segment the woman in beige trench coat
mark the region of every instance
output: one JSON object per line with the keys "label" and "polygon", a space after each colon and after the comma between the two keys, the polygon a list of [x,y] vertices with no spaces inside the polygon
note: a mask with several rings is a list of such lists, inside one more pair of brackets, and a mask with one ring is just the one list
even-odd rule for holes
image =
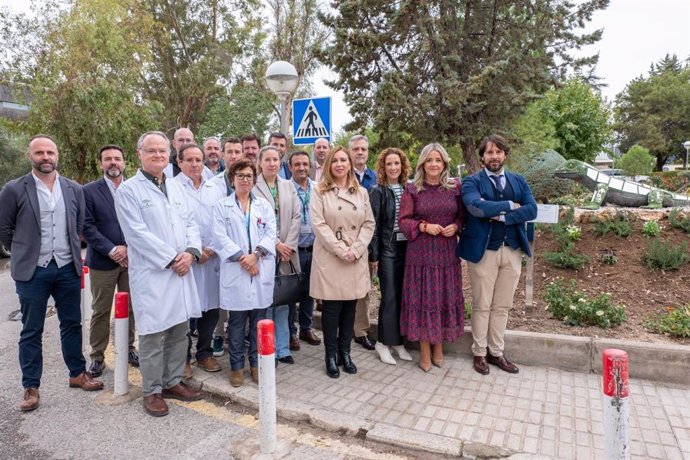
{"label": "woman in beige trench coat", "polygon": [[330,151],[325,161],[323,175],[311,201],[310,213],[315,239],[310,284],[310,297],[323,299],[322,324],[325,348],[326,373],[329,377],[338,378],[340,374],[338,364],[342,364],[345,373],[355,374],[357,369],[350,356],[350,351],[357,299],[364,297],[370,289],[367,247],[373,235],[375,224],[366,189],[360,186],[354,175],[351,160],[344,148],[339,146]]}

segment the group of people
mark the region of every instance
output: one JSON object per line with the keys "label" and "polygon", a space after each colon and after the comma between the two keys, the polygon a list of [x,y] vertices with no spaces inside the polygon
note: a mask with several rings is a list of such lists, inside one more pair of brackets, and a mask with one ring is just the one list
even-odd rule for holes
{"label": "group of people", "polygon": [[[301,340],[313,346],[322,342],[313,329],[313,306],[321,309],[326,374],[333,378],[358,372],[351,355],[351,341],[376,352],[385,364],[397,364],[391,350],[402,360],[412,360],[403,340],[419,342],[419,367],[425,372],[443,365],[443,341],[455,341],[464,331],[464,305],[460,257],[467,261],[472,286],[472,321],[474,370],[488,375],[490,363],[515,374],[519,369],[504,356],[503,336],[520,272],[522,253],[530,255],[524,223],[536,217],[536,205],[525,180],[502,167],[511,150],[503,137],[489,135],[478,148],[484,169],[461,181],[451,178],[449,153],[437,142],[423,147],[410,181],[410,161],[401,149],[385,148],[376,159],[375,171],[367,167],[369,141],[362,135],[352,136],[346,149],[319,138],[312,148],[313,157],[303,150],[288,152],[288,139],[283,133],[272,133],[265,147],[254,133],[222,141],[211,137],[198,146],[190,129],[177,129],[171,142],[163,132],[145,132],[136,143],[140,167],[132,177],[124,181],[125,157],[118,145],[102,146],[99,159],[103,177],[83,187],[57,174],[58,148],[51,137],[39,134],[30,140],[28,151],[32,172],[6,185],[0,193],[0,241],[11,250],[11,270],[23,312],[19,351],[24,393],[19,409],[26,411],[38,408],[42,367],[41,340],[48,296],[53,296],[58,314],[64,360],[70,372],[69,385],[99,391],[110,330],[110,311],[115,290],[130,292],[130,364],[141,368],[144,410],[155,417],[168,414],[165,397],[191,401],[202,396],[184,381],[192,375],[192,334],[197,336],[194,358],[198,368],[217,373],[227,340],[231,385],[244,385],[246,356],[252,381],[258,382],[256,325],[264,317],[275,321],[276,363],[293,364]],[[86,242],[93,297],[91,329],[91,363],[88,373],[82,353],[80,303],[81,235]],[[309,278],[309,297],[293,305],[273,305],[275,276],[303,272]],[[371,281],[376,273],[381,283],[377,342],[368,334]],[[135,328],[138,333],[138,351],[134,348]]]}

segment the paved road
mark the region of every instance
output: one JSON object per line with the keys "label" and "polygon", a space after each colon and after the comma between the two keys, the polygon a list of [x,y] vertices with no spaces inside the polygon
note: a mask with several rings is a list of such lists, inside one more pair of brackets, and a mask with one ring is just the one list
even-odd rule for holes
{"label": "paved road", "polygon": [[[256,458],[258,451],[258,422],[254,411],[215,397],[192,403],[170,402],[170,416],[155,419],[145,414],[141,406],[140,388],[135,384],[141,380],[137,370],[130,370],[131,397],[120,401],[112,396],[113,376],[109,369],[104,373],[105,391],[90,393],[68,387],[66,369],[60,353],[58,322],[55,315],[47,319],[43,341],[44,357],[44,372],[41,389],[41,407],[32,413],[21,413],[16,409],[22,393],[21,380],[17,358],[17,341],[21,326],[19,322],[8,321],[8,315],[19,307],[7,267],[8,259],[0,259],[0,459],[99,458],[165,458],[184,459],[207,458]],[[302,423],[291,422],[279,424],[280,452],[282,458],[316,459],[325,458],[428,458],[428,456],[371,442],[324,432]]]}

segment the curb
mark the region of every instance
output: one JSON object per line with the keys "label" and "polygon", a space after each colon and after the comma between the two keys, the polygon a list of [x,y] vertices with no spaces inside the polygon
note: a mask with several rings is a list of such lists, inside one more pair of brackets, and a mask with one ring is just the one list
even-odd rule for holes
{"label": "curb", "polygon": [[[690,346],[640,342],[605,338],[572,336],[507,330],[505,336],[505,347],[510,360],[522,365],[557,368],[576,372],[601,374],[602,366],[601,356],[604,349],[611,348],[622,349],[628,353],[630,377],[668,383],[687,385],[690,372]],[[455,342],[444,342],[444,352],[468,356],[472,356],[471,349],[472,340],[471,327],[466,325],[464,334]],[[314,311],[314,326],[321,329],[321,313]],[[377,322],[371,320],[370,336],[377,338]],[[408,348],[417,349],[416,342],[412,342]]]}

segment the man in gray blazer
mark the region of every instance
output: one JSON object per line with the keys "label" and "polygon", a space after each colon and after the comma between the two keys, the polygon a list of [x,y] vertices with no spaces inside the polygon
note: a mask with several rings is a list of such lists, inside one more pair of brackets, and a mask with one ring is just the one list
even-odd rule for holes
{"label": "man in gray blazer", "polygon": [[19,407],[22,411],[35,410],[39,404],[39,389],[42,372],[42,338],[48,299],[51,295],[55,302],[59,323],[63,358],[69,370],[69,386],[91,391],[103,389],[103,383],[93,379],[85,370],[86,363],[82,351],[82,332],[80,302],[82,265],[80,247],[80,236],[84,220],[84,199],[81,185],[59,176],[56,169],[59,155],[56,143],[47,135],[36,135],[29,141],[28,154],[33,169],[30,173],[6,184],[0,193],[0,242],[11,251],[11,276],[15,281],[22,314],[22,329],[19,342],[19,360],[22,372],[22,382],[25,392]]}

